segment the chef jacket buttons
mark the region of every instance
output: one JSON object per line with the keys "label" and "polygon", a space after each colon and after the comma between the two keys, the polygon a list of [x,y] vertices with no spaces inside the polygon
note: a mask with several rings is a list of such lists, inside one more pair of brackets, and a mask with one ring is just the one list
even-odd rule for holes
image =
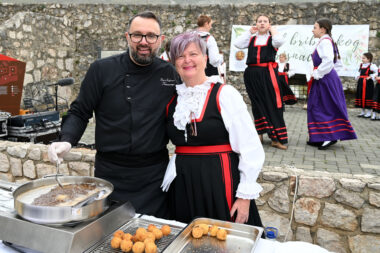
{"label": "chef jacket buttons", "polygon": [[127,100],[131,100],[131,97],[127,97]]}
{"label": "chef jacket buttons", "polygon": [[128,88],[128,89],[132,87],[128,85],[125,87]]}

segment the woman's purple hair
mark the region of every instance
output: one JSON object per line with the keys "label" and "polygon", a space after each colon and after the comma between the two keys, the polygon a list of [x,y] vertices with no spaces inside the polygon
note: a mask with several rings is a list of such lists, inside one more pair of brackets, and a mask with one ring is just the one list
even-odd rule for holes
{"label": "woman's purple hair", "polygon": [[206,42],[201,38],[200,37],[196,31],[189,31],[178,35],[173,38],[171,42],[170,51],[170,58],[172,63],[175,64],[175,60],[180,56],[181,56],[189,44],[194,43],[201,51],[203,55],[206,55]]}

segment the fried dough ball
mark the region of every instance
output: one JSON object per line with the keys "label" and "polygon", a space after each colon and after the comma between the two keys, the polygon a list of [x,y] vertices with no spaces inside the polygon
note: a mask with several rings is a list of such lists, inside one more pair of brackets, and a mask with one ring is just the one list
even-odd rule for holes
{"label": "fried dough ball", "polygon": [[147,243],[151,243],[150,242],[154,243],[155,241],[151,238],[147,238],[144,240],[144,244],[147,245]]}
{"label": "fried dough ball", "polygon": [[142,242],[137,242],[133,245],[132,249],[133,253],[143,253],[145,248],[145,244]]}
{"label": "fried dough ball", "polygon": [[210,236],[215,237],[216,236],[218,231],[218,227],[214,225],[209,228]]}
{"label": "fried dough ball", "polygon": [[120,247],[120,246],[122,239],[119,237],[113,237],[111,241],[111,247],[115,249],[121,248]]}
{"label": "fried dough ball", "polygon": [[128,240],[132,241],[132,235],[129,233],[125,233],[122,237],[123,240]]}
{"label": "fried dough ball", "polygon": [[203,235],[207,235],[209,230],[209,226],[206,224],[199,224],[198,226],[203,229]]}
{"label": "fried dough ball", "polygon": [[217,239],[222,240],[226,240],[227,236],[227,231],[224,229],[219,229],[216,236],[217,236]]}
{"label": "fried dough ball", "polygon": [[164,236],[166,236],[170,234],[171,233],[171,229],[169,225],[163,225],[161,228],[161,230]]}
{"label": "fried dough ball", "polygon": [[132,241],[128,240],[122,240],[120,245],[120,249],[124,252],[128,252],[132,249],[133,245]]}
{"label": "fried dough ball", "polygon": [[154,228],[152,233],[153,233],[156,239],[157,240],[161,239],[163,236],[163,234],[161,230],[157,228]]}
{"label": "fried dough ball", "polygon": [[157,251],[157,245],[156,247],[155,243],[152,242],[148,242],[145,246],[145,253],[156,253]]}
{"label": "fried dough ball", "polygon": [[152,239],[153,241],[153,243],[156,239],[155,235],[151,232],[147,232],[147,234],[145,235],[147,235],[146,239]]}
{"label": "fried dough ball", "polygon": [[194,226],[192,230],[192,236],[197,239],[201,238],[203,235],[203,230],[202,228],[198,226]]}
{"label": "fried dough ball", "polygon": [[149,224],[148,227],[147,231],[148,230],[150,232],[152,232],[155,227],[156,229],[156,226],[152,224]]}
{"label": "fried dough ball", "polygon": [[134,242],[138,242],[139,241],[136,235],[136,234],[132,236],[132,241]]}
{"label": "fried dough ball", "polygon": [[125,233],[121,230],[118,230],[114,232],[114,237],[118,237],[122,238],[122,237],[124,234]]}
{"label": "fried dough ball", "polygon": [[140,232],[136,232],[136,236],[137,240],[143,242],[147,237],[147,232],[139,231]]}
{"label": "fried dough ball", "polygon": [[142,233],[147,233],[147,230],[145,228],[139,227],[136,231],[136,235]]}

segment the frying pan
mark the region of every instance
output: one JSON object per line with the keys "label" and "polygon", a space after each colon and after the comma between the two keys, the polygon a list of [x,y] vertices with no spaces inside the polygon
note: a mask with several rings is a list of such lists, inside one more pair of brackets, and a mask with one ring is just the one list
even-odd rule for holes
{"label": "frying pan", "polygon": [[59,180],[63,185],[70,184],[95,184],[97,189],[103,193],[96,198],[91,197],[94,199],[84,205],[70,206],[39,206],[31,203],[22,198],[29,192],[35,191],[40,188],[45,188],[59,186],[54,178],[44,178],[31,181],[20,186],[13,192],[14,202],[14,207],[19,216],[25,219],[35,223],[51,225],[63,225],[87,220],[96,217],[105,211],[108,207],[107,197],[111,194],[114,188],[110,182],[99,178],[79,176],[61,176]]}

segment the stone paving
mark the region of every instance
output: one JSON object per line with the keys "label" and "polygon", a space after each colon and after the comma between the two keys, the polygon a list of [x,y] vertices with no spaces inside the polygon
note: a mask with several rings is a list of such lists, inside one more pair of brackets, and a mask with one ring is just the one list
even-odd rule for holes
{"label": "stone paving", "polygon": [[[302,103],[291,107],[286,107],[285,116],[285,121],[287,126],[289,139],[289,147],[286,151],[277,149],[270,146],[271,140],[265,135],[263,145],[266,153],[265,166],[282,166],[289,165],[300,169],[341,173],[362,174],[370,174],[380,176],[380,121],[371,121],[371,120],[357,117],[359,110],[352,108],[348,109],[349,117],[359,139],[354,140],[339,142],[331,147],[327,150],[319,150],[314,147],[305,144],[308,138],[306,110],[302,109]],[[95,125],[90,123],[81,141],[89,144],[94,143],[93,131]],[[169,145],[169,149],[172,154],[173,151],[173,145]]]}
{"label": "stone paving", "polygon": [[285,151],[274,148],[270,146],[270,138],[264,139],[264,147],[266,154],[265,165],[277,166],[280,165],[292,165],[299,169],[358,174],[365,174],[380,175],[380,121],[371,121],[371,119],[357,118],[358,109],[348,109],[349,118],[358,136],[358,140],[342,141],[332,146],[327,150],[321,150],[305,144],[308,139],[307,122],[306,111],[299,106],[285,109],[285,121],[287,126],[289,139],[289,149]]}

